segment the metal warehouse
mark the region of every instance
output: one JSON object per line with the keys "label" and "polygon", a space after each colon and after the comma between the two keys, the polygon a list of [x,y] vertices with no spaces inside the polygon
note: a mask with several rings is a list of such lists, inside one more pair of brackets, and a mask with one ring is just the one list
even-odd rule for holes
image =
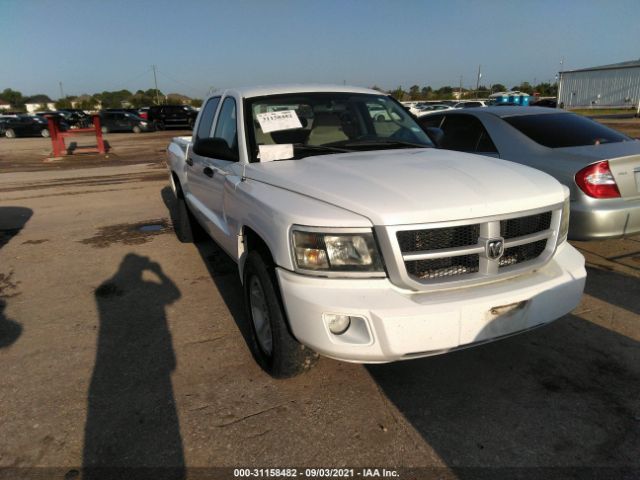
{"label": "metal warehouse", "polygon": [[564,108],[591,107],[636,107],[640,101],[640,60],[626,62],[575,70],[560,72],[558,102],[559,106],[564,104]]}

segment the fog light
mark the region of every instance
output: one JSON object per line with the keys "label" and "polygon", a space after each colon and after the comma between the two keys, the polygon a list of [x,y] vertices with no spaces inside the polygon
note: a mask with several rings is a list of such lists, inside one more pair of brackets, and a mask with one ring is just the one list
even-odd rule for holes
{"label": "fog light", "polygon": [[328,326],[330,332],[336,335],[340,335],[345,333],[349,329],[351,322],[350,317],[346,315],[328,314],[323,314],[324,319]]}

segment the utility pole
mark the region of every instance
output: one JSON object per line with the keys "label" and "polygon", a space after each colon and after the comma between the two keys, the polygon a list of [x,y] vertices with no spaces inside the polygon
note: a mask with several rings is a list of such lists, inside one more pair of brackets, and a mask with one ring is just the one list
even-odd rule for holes
{"label": "utility pole", "polygon": [[475,98],[478,98],[478,93],[480,80],[482,76],[481,70],[481,66],[480,64],[478,68],[477,81],[475,94]]}
{"label": "utility pole", "polygon": [[562,84],[562,78],[561,74],[563,70],[564,61],[564,57],[563,55],[560,61],[560,69],[558,73],[556,75],[556,96],[557,106],[561,108],[563,108],[559,106],[564,102],[561,102]]}
{"label": "utility pole", "polygon": [[461,74],[459,82],[459,96],[458,100],[461,101],[462,99],[462,89],[463,77]]}
{"label": "utility pole", "polygon": [[64,98],[63,85],[61,81],[59,82],[60,94],[60,98],[62,99]]}
{"label": "utility pole", "polygon": [[156,103],[158,105],[160,104],[159,99],[159,94],[157,81],[156,72],[156,65],[152,65],[153,72],[154,78],[155,89]]}

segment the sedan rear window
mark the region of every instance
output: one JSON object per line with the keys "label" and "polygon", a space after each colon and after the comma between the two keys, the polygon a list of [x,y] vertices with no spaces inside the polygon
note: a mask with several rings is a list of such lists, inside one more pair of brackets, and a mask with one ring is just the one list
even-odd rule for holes
{"label": "sedan rear window", "polygon": [[565,113],[527,115],[503,117],[503,120],[536,142],[546,147],[555,148],[594,145],[608,143],[616,143],[630,140],[630,138],[618,132],[587,118],[575,114]]}

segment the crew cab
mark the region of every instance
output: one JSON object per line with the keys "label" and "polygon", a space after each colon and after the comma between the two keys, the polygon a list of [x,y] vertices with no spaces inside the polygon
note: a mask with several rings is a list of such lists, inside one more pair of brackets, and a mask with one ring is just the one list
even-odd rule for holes
{"label": "crew cab", "polygon": [[395,99],[374,90],[342,86],[303,85],[229,90],[207,98],[196,120],[192,137],[175,137],[167,149],[171,185],[176,198],[174,225],[180,241],[191,242],[201,227],[237,263],[252,335],[250,348],[259,364],[274,377],[291,377],[309,368],[320,354],[340,360],[365,363],[389,362],[433,355],[488,342],[549,323],[571,311],[581,299],[586,275],[583,256],[567,242],[569,190],[544,172],[499,159],[437,149],[408,112]]}

